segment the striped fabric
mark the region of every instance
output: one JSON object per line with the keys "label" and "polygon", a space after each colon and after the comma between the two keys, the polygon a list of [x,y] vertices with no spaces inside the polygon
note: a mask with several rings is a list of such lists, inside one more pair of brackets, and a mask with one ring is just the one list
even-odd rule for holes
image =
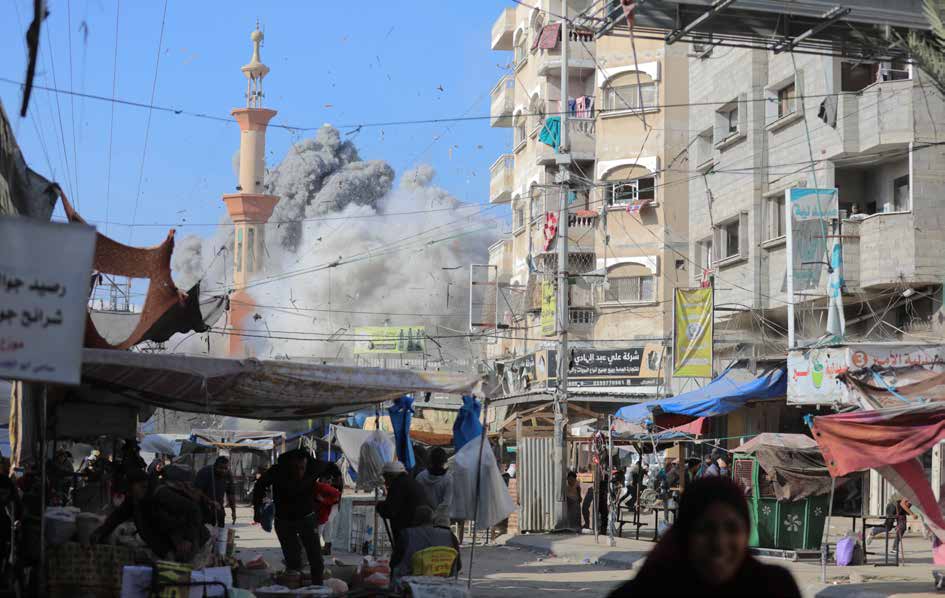
{"label": "striped fabric", "polygon": [[912,508],[920,513],[924,522],[934,536],[933,557],[935,564],[945,564],[945,517],[918,458],[945,437],[945,403],[914,404],[904,407],[838,414],[814,418],[812,427],[814,438],[820,447],[831,475],[836,478],[858,471],[876,469],[901,495],[912,503]]}

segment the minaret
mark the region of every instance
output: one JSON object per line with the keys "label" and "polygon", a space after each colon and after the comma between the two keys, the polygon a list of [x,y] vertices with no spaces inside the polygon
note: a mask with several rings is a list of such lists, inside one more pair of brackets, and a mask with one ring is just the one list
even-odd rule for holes
{"label": "minaret", "polygon": [[232,357],[248,357],[247,349],[238,333],[246,328],[248,316],[254,312],[253,299],[246,290],[246,284],[253,274],[263,269],[265,251],[264,246],[265,226],[279,198],[266,194],[263,186],[265,171],[265,139],[267,124],[277,114],[274,110],[262,108],[263,92],[263,80],[270,69],[260,61],[260,45],[264,38],[258,24],[251,35],[253,50],[250,62],[241,69],[247,80],[246,107],[234,109],[231,113],[239,124],[241,130],[239,172],[237,193],[222,195],[234,225],[234,244],[232,248],[234,289],[230,297],[229,327],[237,332],[228,337],[228,354]]}

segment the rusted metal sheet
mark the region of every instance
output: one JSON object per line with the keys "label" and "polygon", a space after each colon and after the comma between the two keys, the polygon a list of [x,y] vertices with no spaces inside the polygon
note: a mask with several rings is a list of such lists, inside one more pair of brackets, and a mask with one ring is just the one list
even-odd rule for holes
{"label": "rusted metal sheet", "polygon": [[521,437],[518,447],[518,498],[521,512],[519,526],[522,531],[540,532],[552,530],[554,526],[554,502],[553,441],[552,437]]}

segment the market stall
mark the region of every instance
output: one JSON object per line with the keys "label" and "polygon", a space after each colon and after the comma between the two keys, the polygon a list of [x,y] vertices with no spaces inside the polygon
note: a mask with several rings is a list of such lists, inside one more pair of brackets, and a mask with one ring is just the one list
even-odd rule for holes
{"label": "market stall", "polygon": [[732,467],[733,477],[745,490],[752,517],[750,546],[797,551],[819,549],[830,499],[831,478],[815,441],[808,436],[796,434],[763,433],[734,450]]}

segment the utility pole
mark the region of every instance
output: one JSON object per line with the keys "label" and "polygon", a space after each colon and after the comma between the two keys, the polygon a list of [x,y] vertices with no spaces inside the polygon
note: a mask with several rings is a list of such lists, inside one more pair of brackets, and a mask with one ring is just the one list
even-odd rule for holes
{"label": "utility pole", "polygon": [[560,201],[558,218],[556,320],[558,336],[557,386],[554,401],[554,440],[553,447],[554,479],[557,490],[555,505],[555,529],[561,529],[571,527],[567,515],[566,501],[567,459],[567,394],[569,358],[567,330],[569,322],[568,287],[568,197],[571,161],[568,130],[568,60],[569,40],[567,16],[567,0],[561,0],[561,41],[560,130],[559,151],[555,158],[558,166],[557,182],[560,186]]}

